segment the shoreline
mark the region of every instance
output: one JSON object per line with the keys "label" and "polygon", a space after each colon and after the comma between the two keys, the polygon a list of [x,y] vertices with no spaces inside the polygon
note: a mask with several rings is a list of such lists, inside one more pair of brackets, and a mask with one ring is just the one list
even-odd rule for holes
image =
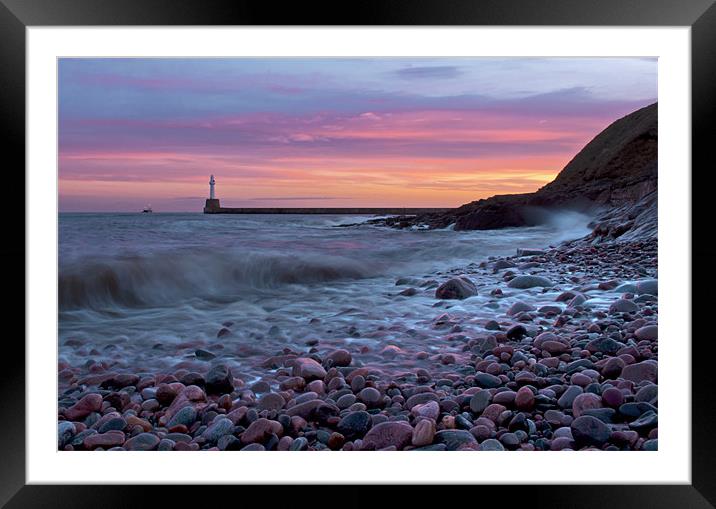
{"label": "shoreline", "polygon": [[[591,245],[582,239],[513,256],[495,258],[420,280],[396,281],[395,298],[404,299],[434,293],[435,317],[429,317],[433,352],[408,330],[404,347],[388,344],[379,350],[351,342],[338,349],[331,342],[309,341],[302,350],[286,348],[264,360],[265,378],[249,386],[209,353],[197,348],[196,359],[205,358],[202,372],[182,368],[171,374],[115,373],[110,365],[96,363],[88,367],[60,365],[58,448],[62,450],[458,450],[566,450],[570,449],[651,450],[658,449],[658,353],[656,277],[657,273],[656,240]],[[470,317],[471,294],[488,298],[480,303],[480,311],[494,310],[490,319]],[[391,359],[403,359],[412,369],[390,369]]]}

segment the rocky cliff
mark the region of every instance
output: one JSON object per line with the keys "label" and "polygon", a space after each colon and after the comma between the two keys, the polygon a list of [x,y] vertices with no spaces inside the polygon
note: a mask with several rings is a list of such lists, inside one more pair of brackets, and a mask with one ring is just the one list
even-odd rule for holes
{"label": "rocky cliff", "polygon": [[594,224],[596,236],[615,238],[638,226],[640,234],[656,234],[656,208],[658,135],[657,122],[657,102],[613,122],[584,147],[565,167],[552,182],[533,193],[513,195],[499,195],[469,203],[446,213],[422,215],[409,222],[403,218],[395,221],[394,225],[426,224],[437,229],[454,223],[455,230],[491,229],[538,224],[543,216],[542,211],[552,209],[571,209],[593,214],[597,219]]}

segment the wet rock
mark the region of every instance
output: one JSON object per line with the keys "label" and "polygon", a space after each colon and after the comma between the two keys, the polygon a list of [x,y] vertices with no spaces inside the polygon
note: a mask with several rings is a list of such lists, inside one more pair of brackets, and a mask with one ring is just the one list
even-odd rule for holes
{"label": "wet rock", "polygon": [[643,361],[638,363],[625,366],[620,374],[622,378],[638,383],[645,381],[656,383],[658,379],[658,367],[656,363],[652,361]]}
{"label": "wet rock", "polygon": [[508,260],[502,259],[501,260],[497,260],[493,265],[493,272],[497,272],[504,269],[508,268],[515,267],[515,263]]}
{"label": "wet rock", "polygon": [[486,390],[482,390],[475,393],[470,400],[470,410],[474,413],[479,415],[485,410],[492,400],[492,396],[490,392]]}
{"label": "wet rock", "polygon": [[502,444],[508,449],[514,450],[518,447],[520,443],[519,439],[515,433],[508,432],[503,434],[499,439]]}
{"label": "wet rock", "polygon": [[61,449],[69,442],[76,433],[76,429],[73,423],[68,421],[59,421],[58,426],[58,448]]}
{"label": "wet rock", "polygon": [[340,420],[337,426],[338,431],[347,438],[351,438],[362,437],[371,428],[372,422],[371,415],[365,411],[356,411],[349,413]]}
{"label": "wet rock", "polygon": [[99,433],[104,433],[108,431],[120,431],[124,430],[127,426],[127,422],[122,416],[118,416],[109,419],[102,423],[97,429]]}
{"label": "wet rock", "polygon": [[618,409],[619,413],[624,416],[628,420],[632,420],[637,418],[647,412],[652,411],[656,412],[657,408],[653,405],[649,403],[643,402],[629,402],[621,405]]}
{"label": "wet rock", "polygon": [[429,401],[438,401],[437,395],[431,392],[422,392],[409,397],[405,403],[405,407],[410,410],[415,406],[419,404],[423,404]]}
{"label": "wet rock", "polygon": [[478,444],[476,439],[469,431],[463,430],[440,430],[435,435],[434,439],[436,443],[441,443],[445,444],[447,450],[457,450],[466,447],[476,447]]}
{"label": "wet rock", "polygon": [[487,439],[480,444],[479,450],[484,451],[504,451],[505,449],[503,445],[499,441],[495,439]]}
{"label": "wet rock", "polygon": [[435,421],[438,417],[440,413],[440,407],[436,401],[429,401],[424,404],[416,405],[412,408],[411,412],[415,417],[419,417]]}
{"label": "wet rock", "polygon": [[540,256],[545,254],[545,251],[541,249],[531,248],[517,248],[516,253],[517,257],[530,256]]}
{"label": "wet rock", "polygon": [[301,391],[306,385],[306,381],[301,377],[295,376],[294,376],[282,381],[279,386],[281,390],[288,390]]}
{"label": "wet rock", "polygon": [[658,295],[658,279],[651,279],[637,282],[635,292],[639,295],[643,294]]}
{"label": "wet rock", "polygon": [[570,427],[574,439],[578,446],[595,446],[600,447],[608,441],[611,434],[609,426],[597,418],[592,416],[585,415],[576,418],[572,423]]}
{"label": "wet rock", "polygon": [[515,405],[518,409],[527,411],[532,409],[534,405],[535,401],[534,395],[531,389],[525,386],[523,386],[518,390],[514,401]]}
{"label": "wet rock", "polygon": [[139,376],[134,374],[118,374],[100,383],[100,387],[105,388],[121,389],[130,386],[135,386],[139,381]]}
{"label": "wet rock", "polygon": [[590,408],[582,411],[582,415],[589,415],[597,418],[603,422],[609,424],[615,423],[615,417],[617,412],[612,408]]}
{"label": "wet rock", "polygon": [[608,379],[617,379],[620,375],[622,371],[626,364],[621,358],[613,357],[608,359],[602,368],[602,376]]}
{"label": "wet rock", "polygon": [[316,379],[323,379],[326,375],[325,369],[317,362],[310,358],[295,358],[292,370],[292,376],[302,378],[307,381],[310,381]]}
{"label": "wet rock", "polygon": [[567,302],[574,298],[576,295],[576,293],[572,291],[564,291],[557,296],[555,300],[557,302]]}
{"label": "wet rock", "polygon": [[642,446],[642,450],[645,451],[657,451],[658,449],[658,439],[652,439],[645,441]]}
{"label": "wet rock", "polygon": [[382,397],[380,392],[376,389],[372,387],[366,387],[359,392],[357,396],[359,400],[366,404],[368,407],[372,407],[377,406],[382,401]]}
{"label": "wet rock", "polygon": [[546,306],[541,306],[538,310],[539,313],[545,315],[556,315],[562,312],[562,310],[559,306],[551,305],[544,305]]}
{"label": "wet rock", "polygon": [[[497,346],[497,342],[495,337],[491,335],[475,339],[475,344],[473,347],[473,351],[476,353],[481,353],[485,352],[490,351]],[[499,323],[498,326],[499,329]]]}
{"label": "wet rock", "polygon": [[550,448],[551,451],[559,451],[567,449],[573,449],[575,444],[573,439],[570,437],[558,437],[551,441]]}
{"label": "wet rock", "polygon": [[436,289],[435,297],[439,299],[464,299],[472,296],[477,295],[477,288],[472,280],[466,277],[460,277],[456,278],[453,278],[442,284]]}
{"label": "wet rock", "polygon": [[336,406],[318,399],[315,399],[298,404],[286,410],[287,415],[292,416],[298,416],[306,420],[313,420],[322,421],[332,416],[338,415],[339,410]]}
{"label": "wet rock", "polygon": [[541,349],[548,352],[553,355],[558,354],[556,355],[569,351],[569,346],[559,341],[544,341],[540,346]]}
{"label": "wet rock", "polygon": [[624,402],[624,397],[623,392],[616,388],[612,387],[603,391],[602,395],[602,399],[604,403],[610,407],[617,408]]}
{"label": "wet rock", "polygon": [[188,428],[196,421],[197,417],[197,412],[195,408],[191,405],[187,405],[176,412],[171,418],[167,424],[167,427],[171,429],[172,428],[178,425],[183,425]]}
{"label": "wet rock", "polygon": [[352,394],[345,394],[336,400],[336,404],[339,409],[344,409],[348,408],[356,402],[357,398]]}
{"label": "wet rock", "polygon": [[155,449],[159,445],[160,439],[157,435],[145,432],[146,433],[141,433],[130,439],[124,444],[124,448],[131,451],[146,451]]}
{"label": "wet rock", "polygon": [[207,394],[216,394],[218,395],[231,393],[234,389],[233,384],[233,377],[229,368],[229,367],[224,364],[219,364],[210,369],[205,378],[205,386]]}
{"label": "wet rock", "polygon": [[631,429],[642,432],[658,426],[658,415],[654,410],[649,410],[643,414],[638,418],[630,423],[629,426]]}
{"label": "wet rock", "polygon": [[502,386],[502,381],[499,377],[492,375],[488,373],[476,373],[474,378],[474,382],[476,386],[483,388],[494,388]]}
{"label": "wet rock", "polygon": [[554,286],[551,280],[541,276],[531,275],[519,275],[508,282],[508,287],[518,289],[527,289],[535,287],[544,287],[548,288]]}
{"label": "wet rock", "polygon": [[558,400],[558,405],[562,408],[571,408],[576,397],[580,395],[584,392],[582,388],[578,386],[569,386],[560,397]]}
{"label": "wet rock", "polygon": [[157,388],[155,396],[161,405],[165,406],[169,406],[174,400],[183,386],[180,384],[171,384],[161,383]]}
{"label": "wet rock", "polygon": [[507,406],[513,406],[515,399],[516,395],[515,391],[507,390],[505,391],[501,391],[496,393],[493,397],[493,402],[499,404]]}
{"label": "wet rock", "polygon": [[518,301],[511,305],[508,309],[506,313],[509,316],[513,316],[518,314],[524,312],[534,311],[536,309],[533,306],[520,301]]}
{"label": "wet rock", "polygon": [[100,394],[91,393],[84,396],[76,403],[72,406],[65,410],[64,414],[68,420],[74,421],[78,421],[86,417],[93,412],[98,412],[101,408],[103,399]]}
{"label": "wet rock", "polygon": [[195,355],[197,359],[205,361],[209,361],[215,358],[217,356],[216,355],[206,350],[202,349],[198,349],[195,351]]}
{"label": "wet rock", "polygon": [[401,421],[389,421],[378,424],[369,430],[363,440],[363,447],[369,449],[382,449],[386,447],[393,446],[399,450],[410,444],[412,440],[413,429],[408,423]]}
{"label": "wet rock", "polygon": [[250,424],[248,428],[241,434],[240,440],[244,443],[264,442],[272,435],[282,434],[283,430],[283,426],[278,422],[263,418],[260,418]]}
{"label": "wet rock", "polygon": [[162,451],[169,451],[174,450],[176,444],[174,441],[167,439],[161,439],[158,445],[157,450]]}
{"label": "wet rock", "polygon": [[575,307],[584,305],[587,300],[587,298],[582,294],[576,294],[572,299],[568,301],[567,306],[569,308],[575,308]]}
{"label": "wet rock", "polygon": [[242,448],[241,451],[265,451],[266,449],[262,444],[256,443],[251,443]]}
{"label": "wet rock", "polygon": [[630,300],[624,299],[618,299],[610,305],[609,312],[612,313],[633,313],[638,312],[639,308],[637,304]]}
{"label": "wet rock", "polygon": [[586,349],[592,353],[600,352],[605,354],[614,355],[623,345],[620,343],[609,337],[602,337],[591,341],[586,345]]}
{"label": "wet rock", "polygon": [[572,405],[572,409],[574,417],[578,417],[582,415],[585,410],[590,409],[602,408],[602,403],[601,399],[598,395],[590,393],[585,393],[577,395],[575,398]]}
{"label": "wet rock", "polygon": [[412,440],[412,445],[418,447],[429,445],[433,442],[436,430],[435,421],[424,419],[417,423],[413,431]]}
{"label": "wet rock", "polygon": [[352,360],[352,356],[347,350],[343,349],[339,349],[331,352],[325,357],[325,364],[329,366],[333,366],[340,367],[349,366]]}
{"label": "wet rock", "polygon": [[284,398],[280,394],[274,393],[268,393],[261,397],[259,400],[257,407],[260,410],[280,410],[284,407],[285,403]]}
{"label": "wet rock", "polygon": [[632,283],[624,283],[615,288],[615,293],[629,293],[633,294],[636,293],[636,285]]}
{"label": "wet rock", "polygon": [[658,386],[655,384],[648,384],[643,387],[636,393],[635,398],[635,402],[646,402],[651,404],[655,404],[658,400]]}
{"label": "wet rock", "polygon": [[648,326],[641,327],[635,331],[635,335],[638,340],[647,340],[652,341],[658,339],[658,329],[657,325],[646,325]]}
{"label": "wet rock", "polygon": [[224,435],[233,433],[234,429],[234,424],[228,417],[217,417],[207,429],[203,432],[202,436],[208,443],[215,443]]}
{"label": "wet rock", "polygon": [[[107,448],[124,445],[125,441],[125,435],[123,432],[115,430],[100,434],[100,433],[89,434],[84,438],[83,443],[85,449],[92,450],[98,447]],[[127,444],[129,444],[128,440]]]}
{"label": "wet rock", "polygon": [[512,326],[507,330],[505,335],[509,339],[514,341],[522,338],[523,337],[527,336],[527,330],[523,325],[517,324]]}
{"label": "wet rock", "polygon": [[484,329],[494,331],[501,330],[501,326],[500,325],[497,321],[493,320],[488,320],[484,325]]}
{"label": "wet rock", "polygon": [[502,414],[506,409],[506,407],[499,404],[493,403],[488,405],[482,413],[482,417],[486,418],[495,423],[497,423],[500,418]]}
{"label": "wet rock", "polygon": [[289,448],[290,451],[297,451],[306,450],[308,446],[308,440],[304,437],[297,437],[291,444]]}
{"label": "wet rock", "polygon": [[181,381],[185,386],[194,385],[204,388],[205,386],[205,379],[201,374],[197,373],[191,372],[182,377]]}

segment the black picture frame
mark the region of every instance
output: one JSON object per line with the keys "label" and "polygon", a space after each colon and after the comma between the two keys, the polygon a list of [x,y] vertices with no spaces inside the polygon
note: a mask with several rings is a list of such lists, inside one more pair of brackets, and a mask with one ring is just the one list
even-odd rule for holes
{"label": "black picture frame", "polygon": [[[704,318],[716,302],[716,298],[705,291],[715,285],[713,266],[715,252],[702,232],[711,229],[707,176],[713,169],[712,151],[716,102],[716,0],[363,0],[352,4],[318,1],[298,2],[191,0],[0,0],[0,144],[4,170],[13,190],[2,198],[5,237],[0,252],[5,273],[5,323],[15,334],[6,333],[2,345],[0,375],[0,505],[10,508],[31,507],[142,507],[149,504],[146,486],[107,486],[25,485],[25,347],[19,336],[24,334],[25,298],[25,247],[25,183],[18,176],[25,165],[25,29],[30,26],[193,25],[524,25],[613,26],[691,26],[692,118],[692,265],[699,275],[692,286],[692,311],[692,485],[549,486],[481,487],[462,502],[485,500],[489,491],[509,492],[508,500],[558,507],[715,507],[716,499],[715,381],[713,377],[712,330]],[[368,504],[376,494],[363,486],[343,488],[342,499],[354,506]],[[188,488],[176,486],[161,495],[167,505],[176,503],[171,497],[185,497]],[[412,495],[422,496],[422,489],[400,489],[404,502]],[[214,492],[204,503],[219,503],[223,496]],[[683,337],[665,340],[687,342],[689,331],[685,330]],[[451,503],[461,503],[452,491]],[[329,503],[322,496],[317,503]]]}

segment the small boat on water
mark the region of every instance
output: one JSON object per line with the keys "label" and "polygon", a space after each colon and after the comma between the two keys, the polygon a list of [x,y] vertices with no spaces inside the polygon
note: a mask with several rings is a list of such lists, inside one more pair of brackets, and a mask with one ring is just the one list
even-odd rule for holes
{"label": "small boat on water", "polygon": [[152,213],[153,211],[150,204],[147,207],[142,210],[142,213]]}

